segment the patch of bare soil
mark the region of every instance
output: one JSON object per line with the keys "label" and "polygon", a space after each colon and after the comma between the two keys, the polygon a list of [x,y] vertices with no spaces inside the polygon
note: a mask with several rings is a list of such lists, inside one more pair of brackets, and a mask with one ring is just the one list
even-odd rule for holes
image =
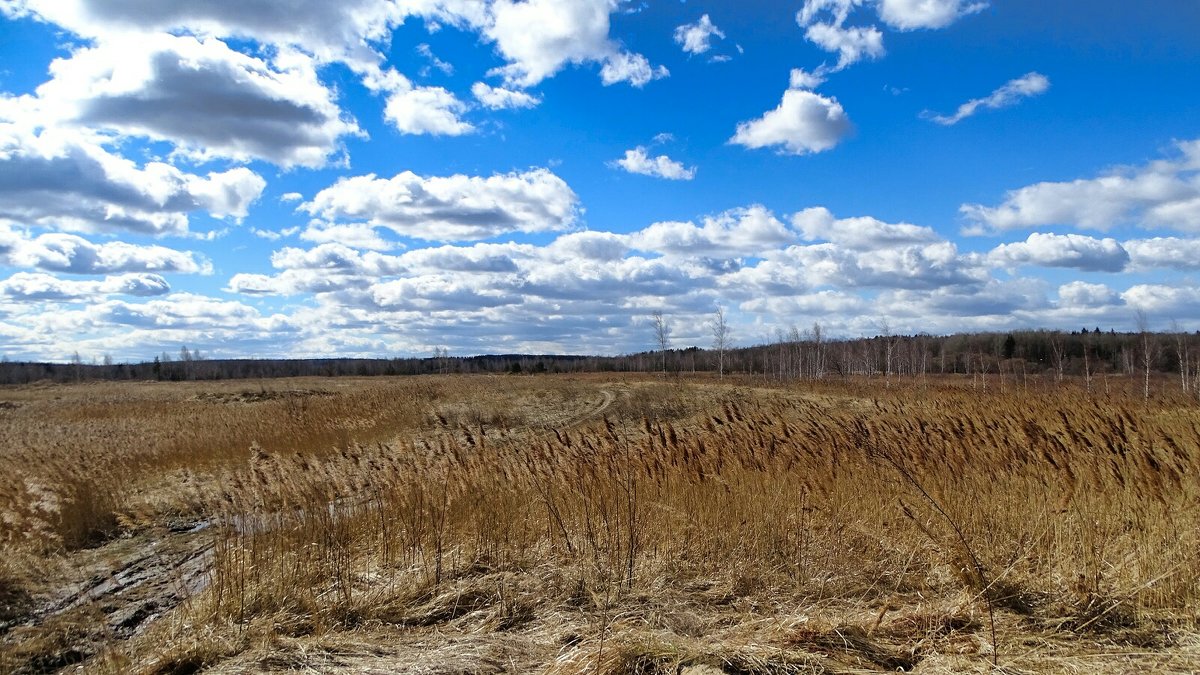
{"label": "patch of bare soil", "polygon": [[0,603],[10,609],[5,623],[0,623],[0,672],[23,673],[49,673],[86,660],[107,644],[139,635],[153,620],[168,612],[207,584],[212,545],[202,522],[112,541],[98,548],[73,553],[69,560],[45,569],[36,589],[22,592],[21,602],[7,605],[2,597]]}

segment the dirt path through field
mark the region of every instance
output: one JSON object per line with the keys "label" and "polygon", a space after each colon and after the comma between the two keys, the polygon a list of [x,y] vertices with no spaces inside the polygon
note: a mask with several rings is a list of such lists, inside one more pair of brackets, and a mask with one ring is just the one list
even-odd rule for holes
{"label": "dirt path through field", "polygon": [[581,414],[569,422],[566,426],[572,426],[588,420],[597,418],[603,415],[612,405],[616,401],[616,396],[610,389],[603,389],[599,391],[602,397],[601,401],[596,407]]}

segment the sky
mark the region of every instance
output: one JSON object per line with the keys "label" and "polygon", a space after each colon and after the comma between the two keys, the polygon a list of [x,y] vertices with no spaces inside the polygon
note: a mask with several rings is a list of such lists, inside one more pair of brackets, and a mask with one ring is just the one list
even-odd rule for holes
{"label": "sky", "polygon": [[1155,329],[1200,327],[1200,2],[977,0],[288,0],[0,0],[0,358],[142,361],[186,347],[209,357],[396,357],[498,353],[625,353],[655,348],[652,314],[662,312],[675,347],[711,346],[713,313],[724,309],[735,345],[758,344],[817,323],[832,337],[1049,328],[1131,330],[1140,311]]}

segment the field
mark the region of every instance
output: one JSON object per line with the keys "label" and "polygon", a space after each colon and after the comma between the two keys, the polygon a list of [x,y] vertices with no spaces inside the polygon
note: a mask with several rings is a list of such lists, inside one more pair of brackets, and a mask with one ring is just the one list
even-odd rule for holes
{"label": "field", "polygon": [[0,672],[233,673],[280,671],[366,673],[726,673],[1193,672],[1200,664],[1200,409],[1160,381],[1146,402],[1139,383],[1116,378],[1087,392],[1082,382],[1003,378],[856,379],[782,383],[743,378],[545,375],[37,385],[0,388]]}

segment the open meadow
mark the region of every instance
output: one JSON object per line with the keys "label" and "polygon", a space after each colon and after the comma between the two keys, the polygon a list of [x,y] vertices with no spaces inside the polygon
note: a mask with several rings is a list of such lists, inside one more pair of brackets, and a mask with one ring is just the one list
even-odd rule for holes
{"label": "open meadow", "polygon": [[587,375],[316,378],[213,382],[38,384],[0,388],[0,672],[235,673],[283,671],[365,673],[596,673],[1187,672],[1200,668],[1200,407],[1162,385],[1144,402],[1140,383],[1118,377],[1089,393],[1081,382],[1015,378],[841,379],[786,384],[738,376]]}

